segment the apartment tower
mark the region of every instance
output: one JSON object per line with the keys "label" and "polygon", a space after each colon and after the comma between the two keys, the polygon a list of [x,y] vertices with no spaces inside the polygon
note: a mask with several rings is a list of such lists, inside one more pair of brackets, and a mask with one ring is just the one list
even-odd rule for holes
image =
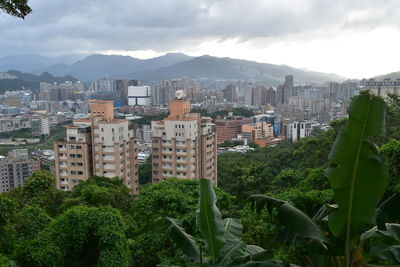
{"label": "apartment tower", "polygon": [[65,141],[58,141],[54,144],[57,187],[62,190],[70,190],[77,184],[85,180],[94,175],[109,177],[118,177],[122,179],[124,184],[130,189],[132,193],[138,194],[137,152],[136,141],[133,133],[133,129],[130,129],[128,120],[114,118],[113,101],[108,101],[90,100],[90,115],[88,119],[74,120],[72,125],[66,126],[67,134]]}
{"label": "apartment tower", "polygon": [[180,90],[176,92],[176,98],[170,102],[170,116],[163,120],[152,122],[153,135],[152,140],[152,179],[153,183],[165,180],[166,178],[173,177],[184,179],[196,179],[205,178],[213,181],[216,186],[217,182],[217,173],[216,136],[211,118],[203,117],[198,113],[190,113],[190,101],[184,96],[184,92]]}

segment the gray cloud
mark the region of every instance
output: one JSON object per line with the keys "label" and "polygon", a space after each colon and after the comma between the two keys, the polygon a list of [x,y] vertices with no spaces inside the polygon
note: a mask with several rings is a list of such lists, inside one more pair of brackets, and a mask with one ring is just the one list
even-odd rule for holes
{"label": "gray cloud", "polygon": [[185,47],[192,47],[204,40],[237,38],[241,40],[250,40],[263,37],[272,37],[278,39],[295,33],[301,39],[302,33],[315,32],[324,35],[329,30],[338,34],[342,31],[370,30],[382,26],[400,26],[399,16],[400,1],[394,0],[324,0],[245,0],[121,0],[117,1],[107,0],[87,0],[83,1],[73,0],[35,0],[30,2],[34,12],[23,21],[0,13],[0,55],[28,53],[32,52],[46,54],[64,54],[83,51],[118,50],[142,50],[151,49],[157,51],[179,50]]}

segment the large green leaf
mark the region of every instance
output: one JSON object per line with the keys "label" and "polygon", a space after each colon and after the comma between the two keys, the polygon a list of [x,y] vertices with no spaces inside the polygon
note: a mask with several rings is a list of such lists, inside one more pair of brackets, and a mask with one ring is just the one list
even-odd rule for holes
{"label": "large green leaf", "polygon": [[199,203],[200,209],[197,213],[196,221],[200,231],[206,242],[207,243],[206,248],[210,255],[212,260],[215,262],[219,256],[221,250],[225,243],[224,232],[224,226],[220,211],[219,210],[216,205],[216,197],[212,185],[210,181],[206,179],[200,179],[200,198]]}
{"label": "large green leaf", "polygon": [[277,209],[278,213],[278,219],[280,223],[284,226],[292,233],[297,236],[316,240],[320,242],[327,242],[326,238],[318,226],[314,223],[312,219],[302,212],[289,204],[287,202],[262,195],[252,195],[250,198],[250,202],[255,206],[258,213],[262,207],[265,207],[271,215],[273,209]]}
{"label": "large green leaf", "polygon": [[380,230],[385,230],[385,223],[390,222],[394,222],[400,220],[400,214],[399,210],[400,204],[400,194],[396,193],[387,199],[379,205],[375,212],[375,218],[376,224]]}
{"label": "large green leaf", "polygon": [[180,221],[176,219],[168,218],[167,216],[166,221],[168,225],[167,232],[173,240],[181,249],[188,258],[193,260],[197,262],[200,262],[202,256],[201,255],[200,250],[193,237],[185,232]]}
{"label": "large green leaf", "polygon": [[364,233],[360,237],[362,241],[365,241],[372,238],[381,238],[390,239],[399,242],[399,246],[400,244],[400,224],[396,224],[388,223],[384,225],[385,230],[381,230],[376,226]]}
{"label": "large green leaf", "polygon": [[230,266],[231,264],[230,262],[237,258],[249,255],[256,254],[266,251],[262,248],[257,246],[251,245],[246,245],[241,239],[242,232],[243,228],[239,219],[228,218],[224,220],[224,226],[225,232],[224,236],[226,243],[222,250],[217,262],[219,266]]}
{"label": "large green leaf", "polygon": [[386,188],[388,181],[388,176],[387,167],[384,159],[379,153],[376,146],[372,141],[372,137],[384,134],[385,124],[385,103],[381,98],[365,93],[354,98],[349,109],[349,118],[347,127],[340,133],[332,147],[329,157],[331,165],[326,171],[330,184],[334,192],[334,196],[339,208],[328,216],[328,224],[333,234],[337,237],[345,233],[348,241],[353,234],[362,232],[371,221],[376,207]]}
{"label": "large green leaf", "polygon": [[292,266],[288,264],[285,264],[271,260],[273,256],[273,255],[272,251],[261,251],[263,252],[248,255],[243,257],[240,257],[235,259],[229,263],[229,266],[242,267],[246,266],[249,267],[275,267]]}

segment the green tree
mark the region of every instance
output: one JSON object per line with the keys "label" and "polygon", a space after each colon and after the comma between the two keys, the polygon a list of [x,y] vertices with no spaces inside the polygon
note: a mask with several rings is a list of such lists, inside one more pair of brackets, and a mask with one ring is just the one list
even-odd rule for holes
{"label": "green tree", "polygon": [[[188,264],[181,259],[182,253],[174,248],[166,233],[165,217],[173,217],[181,219],[185,227],[193,233],[195,230],[195,213],[199,196],[198,187],[198,181],[194,180],[181,180],[174,178],[170,178],[164,181],[154,184],[144,186],[141,191],[139,199],[136,201],[129,218],[127,218],[129,224],[128,235],[132,240],[131,244],[132,258],[136,266],[154,266],[161,263],[183,266]],[[220,206],[223,213],[227,215],[233,213],[232,196],[217,188],[216,193],[220,200]]]}
{"label": "green tree", "polygon": [[216,196],[210,180],[204,179],[200,179],[200,188],[199,209],[196,216],[196,224],[200,232],[205,244],[195,241],[194,237],[185,231],[180,220],[170,218],[166,218],[168,226],[167,232],[184,253],[187,258],[195,262],[199,262],[201,266],[266,266],[277,267],[282,265],[269,259],[271,255],[262,248],[254,245],[248,245],[242,241],[242,233],[243,227],[238,219],[229,218],[223,219],[220,211],[216,205]]}
{"label": "green tree", "polygon": [[124,214],[129,213],[133,205],[135,198],[130,192],[128,188],[124,185],[122,179],[116,178],[110,178],[98,176],[92,176],[87,180],[75,186],[71,192],[63,198],[63,203],[59,207],[58,212],[63,211],[74,206],[83,205],[93,207],[110,206],[119,210]]}
{"label": "green tree", "polygon": [[151,183],[152,179],[152,158],[150,157],[148,157],[144,163],[140,165],[139,166],[139,184],[143,185],[149,183]]}
{"label": "green tree", "polygon": [[25,266],[130,266],[130,261],[128,243],[124,232],[125,226],[122,218],[118,211],[109,207],[91,208],[78,206],[70,209],[58,217],[31,241],[24,244],[20,249],[18,253],[18,258],[20,263]]}
{"label": "green tree", "polygon": [[0,0],[0,10],[10,15],[24,19],[28,14],[32,12],[32,11],[28,4],[28,0]]}
{"label": "green tree", "polygon": [[[394,238],[398,232],[387,230],[393,226],[383,223],[383,219],[391,219],[395,216],[399,217],[398,212],[394,213],[394,207],[400,203],[400,197],[394,196],[383,203],[377,208],[387,186],[388,178],[388,172],[385,159],[379,152],[373,142],[375,136],[382,135],[384,131],[385,105],[381,98],[364,93],[353,99],[349,109],[349,122],[337,138],[329,154],[330,166],[325,170],[337,204],[326,206],[314,216],[315,221],[322,222],[321,229],[308,216],[284,201],[261,195],[252,196],[251,201],[259,212],[265,206],[271,217],[275,214],[279,222],[293,235],[301,239],[307,239],[313,241],[320,246],[315,250],[308,251],[307,261],[314,266],[355,266],[362,265],[371,260],[371,256],[377,257],[381,260],[387,260],[386,253],[399,253],[398,247],[391,247],[392,251],[375,254],[377,250],[382,251],[383,247],[378,245],[369,250],[365,246],[365,241],[376,236],[385,234]],[[377,226],[366,232],[371,226],[373,222],[378,222]],[[327,215],[327,225],[323,222]],[[392,263],[400,263],[395,259]],[[328,231],[328,235],[323,234]]]}

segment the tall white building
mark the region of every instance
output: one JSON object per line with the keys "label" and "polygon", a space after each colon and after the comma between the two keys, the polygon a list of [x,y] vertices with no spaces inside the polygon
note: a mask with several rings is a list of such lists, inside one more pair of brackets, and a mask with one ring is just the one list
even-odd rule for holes
{"label": "tall white building", "polygon": [[129,86],[128,89],[128,105],[132,106],[136,105],[140,105],[147,106],[151,105],[151,90],[150,86]]}

